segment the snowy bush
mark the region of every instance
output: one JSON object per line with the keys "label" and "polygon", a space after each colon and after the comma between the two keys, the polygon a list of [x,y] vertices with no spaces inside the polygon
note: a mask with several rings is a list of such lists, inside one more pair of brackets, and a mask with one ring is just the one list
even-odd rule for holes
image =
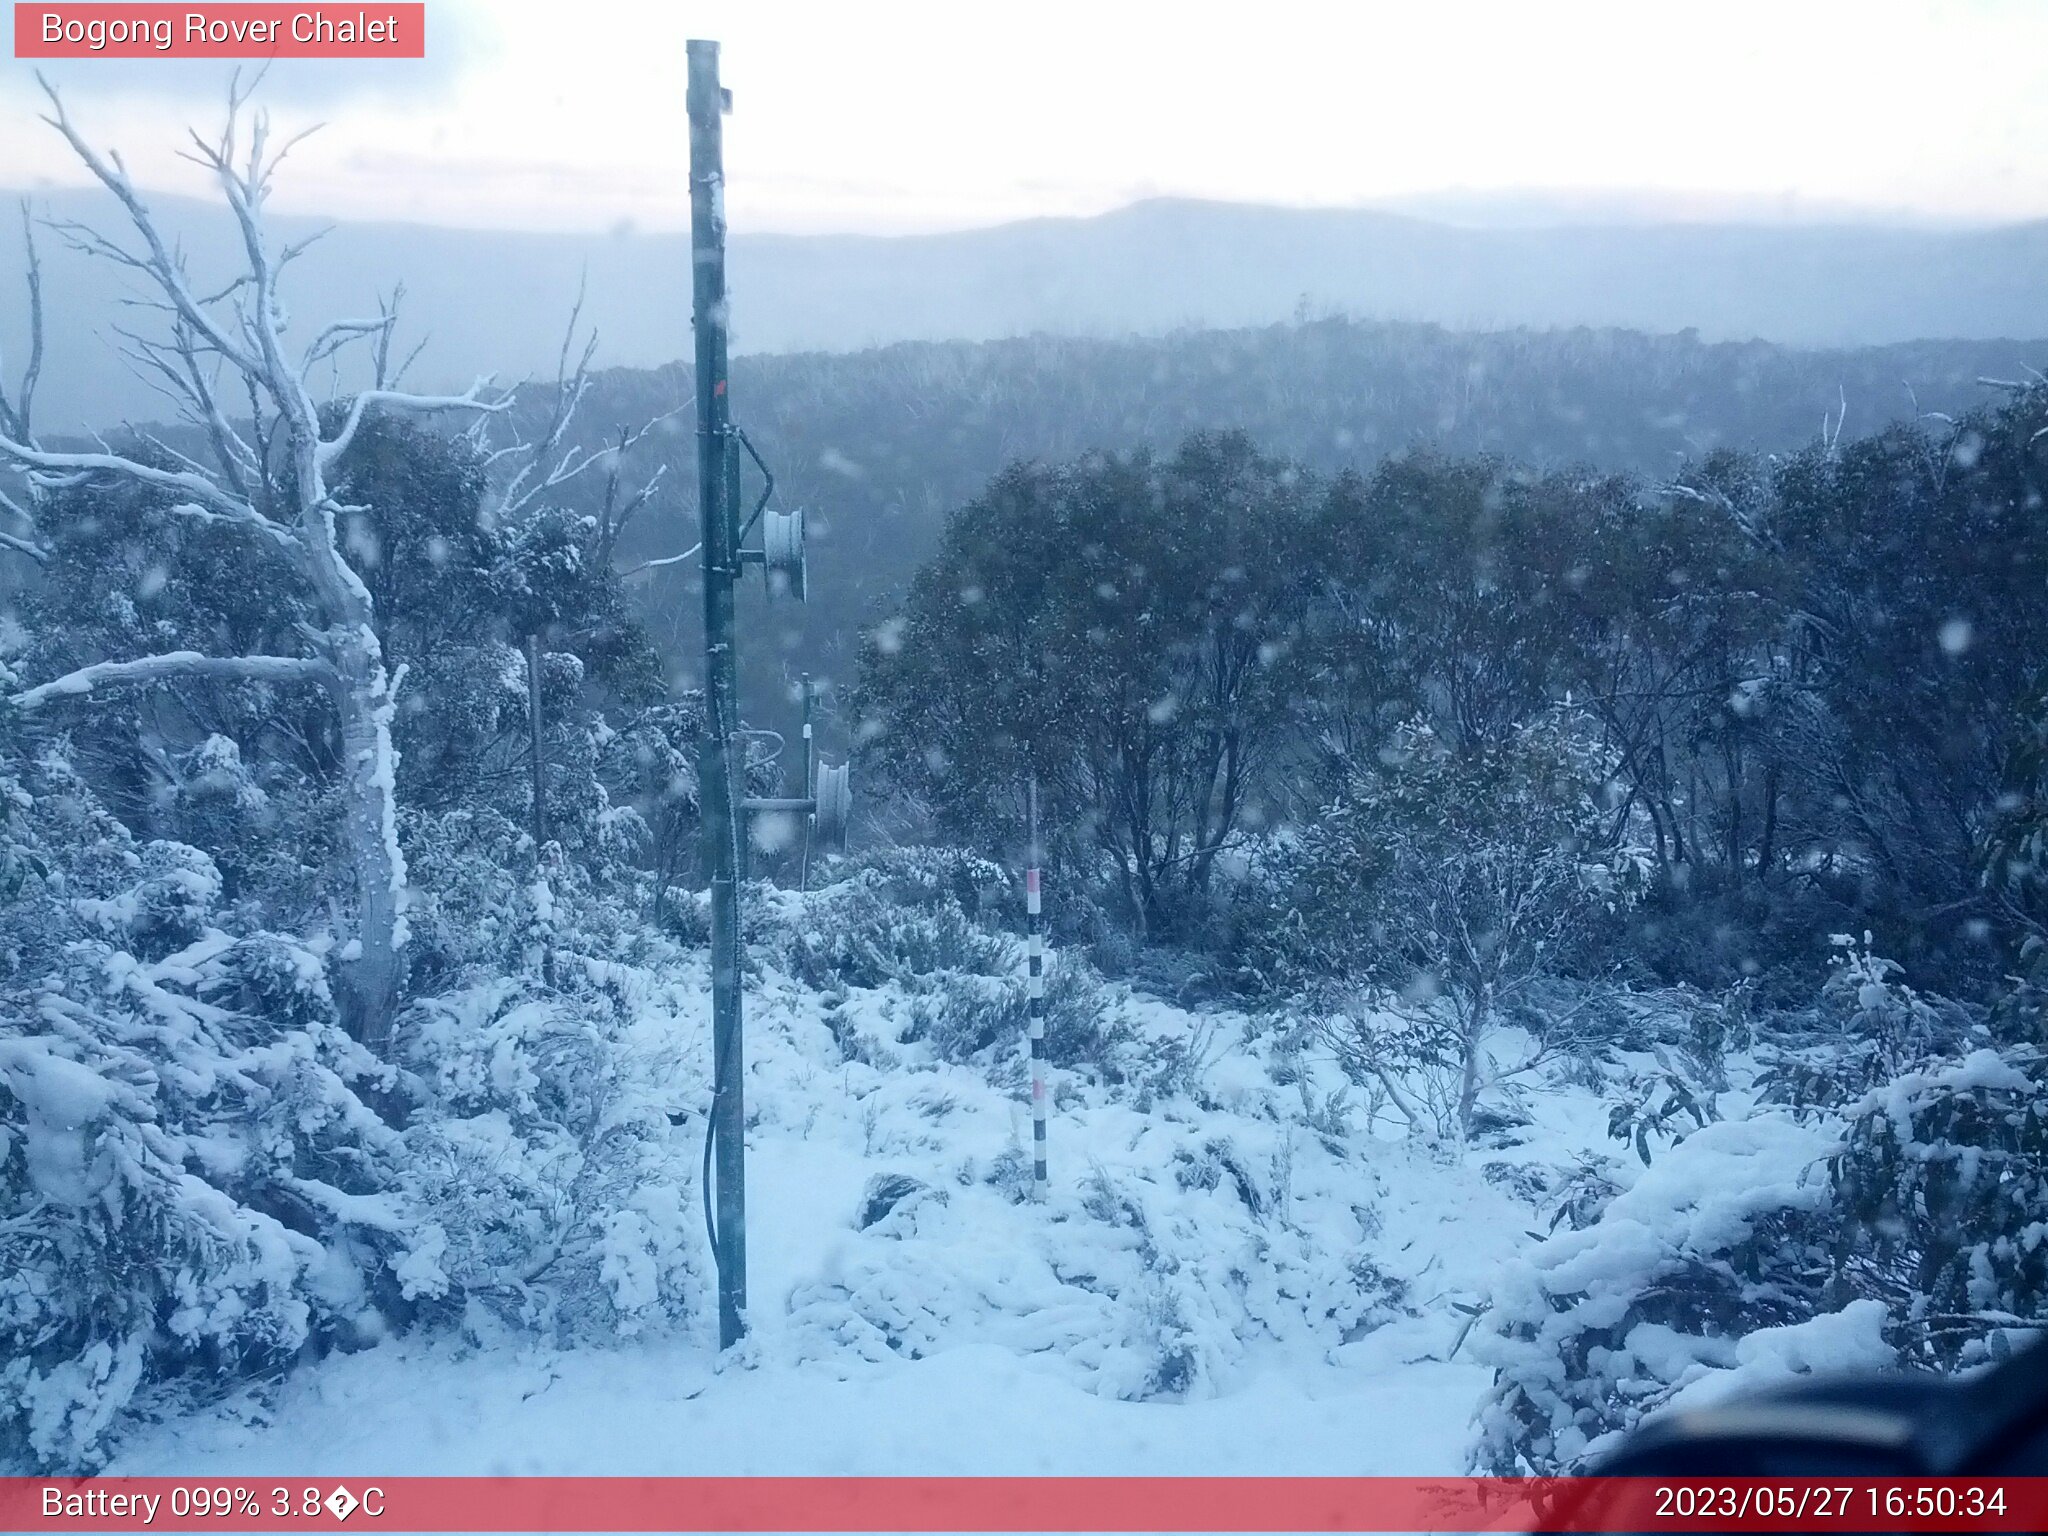
{"label": "snowy bush", "polygon": [[1740,1337],[1760,1329],[1807,1322],[1820,1313],[1833,1261],[1832,1197],[1824,1163],[1839,1144],[1826,1130],[1768,1115],[1703,1127],[1654,1161],[1590,1223],[1554,1233],[1505,1270],[1471,1350],[1497,1377],[1479,1410],[1473,1469],[1493,1476],[1545,1473],[1582,1467],[1642,1419],[1704,1376],[1736,1367]]}
{"label": "snowy bush", "polygon": [[398,1047],[425,1105],[405,1134],[404,1189],[426,1238],[402,1277],[410,1298],[432,1303],[485,1305],[505,1320],[571,1341],[613,1338],[667,1325],[688,1314],[697,1287],[696,1141],[678,1133],[653,1087],[676,1071],[673,1043],[640,1026],[618,991],[566,966],[558,987],[531,977],[503,977],[417,1004],[400,1022]]}
{"label": "snowy bush", "polygon": [[407,862],[417,883],[409,917],[413,934],[409,949],[415,991],[459,990],[480,978],[539,970],[546,949],[565,948],[616,956],[648,944],[664,954],[673,950],[638,923],[640,888],[624,862],[586,844],[582,857],[566,857],[559,843],[536,849],[528,832],[499,813],[485,809],[406,818]]}
{"label": "snowy bush", "polygon": [[[1028,1039],[1029,1005],[1020,962],[1009,974],[992,977],[957,971],[941,973],[927,989],[914,995],[904,1042],[926,1042],[943,1061],[964,1062],[993,1047],[1016,1048]],[[1044,1058],[1054,1066],[1093,1069],[1108,1080],[1119,1080],[1128,1072],[1134,1039],[1129,1029],[1109,1016],[1099,985],[1083,963],[1063,953],[1055,953],[1044,971]]]}
{"label": "snowy bush", "polygon": [[890,894],[896,882],[870,868],[813,893],[780,893],[775,911],[763,919],[758,938],[764,955],[810,986],[823,987],[836,983],[868,988],[950,972],[987,976],[1003,975],[1016,964],[1015,945],[1005,936],[982,928],[950,893],[919,905],[899,905]]}
{"label": "snowy bush", "polygon": [[1889,1303],[1901,1349],[1926,1364],[1948,1368],[1981,1360],[2024,1333],[2048,1328],[2048,1053],[2026,1045],[1999,1052],[1988,1049],[1902,1075],[1868,1094],[1851,1109],[1851,1128],[1832,1165],[1839,1208],[1850,1235],[1843,1248],[1844,1285]]}
{"label": "snowy bush", "polygon": [[[1507,1272],[1475,1354],[1497,1367],[1496,1381],[1482,1409],[1474,1466],[1504,1474],[1580,1467],[1647,1414],[1675,1404],[1697,1404],[1806,1370],[1877,1368],[1906,1359],[1946,1370],[1997,1356],[2048,1322],[2048,1067],[2039,1049],[2022,1045],[1933,1061],[1868,1091],[1838,1116],[1813,1107],[1704,1126],[1655,1159],[1628,1190],[1574,1202],[1559,1211],[1568,1224]],[[1865,1017],[1875,1010],[1884,972],[1853,961]],[[1868,1062],[1860,1044],[1847,1051],[1856,1070]]]}
{"label": "snowy bush", "polygon": [[1611,1139],[1632,1145],[1639,1160],[1646,1165],[1652,1161],[1652,1145],[1656,1140],[1680,1141],[1690,1132],[1718,1118],[1713,1092],[1694,1083],[1660,1051],[1655,1069],[1634,1069],[1625,1074],[1617,1101],[1611,1104],[1607,1131]]}
{"label": "snowy bush", "polygon": [[257,932],[236,937],[212,926],[220,880],[206,856],[180,844],[133,844],[52,753],[0,782],[11,811],[5,834],[18,878],[0,902],[0,920],[14,939],[0,955],[0,1375],[0,1463],[71,1471],[98,1466],[118,1416],[142,1390],[206,1385],[286,1362],[307,1348],[373,1333],[383,1262],[404,1243],[403,1209],[388,1196],[401,1151],[399,1138],[364,1102],[391,1089],[392,1076],[340,1030],[321,957],[290,936]]}
{"label": "snowy bush", "polygon": [[1901,966],[1872,950],[1867,933],[1860,942],[1847,934],[1833,936],[1834,960],[1814,1017],[1817,1027],[1804,1038],[1791,1040],[1771,1053],[1757,1085],[1761,1097],[1805,1113],[1837,1111],[1871,1089],[1932,1058],[1951,1053],[1982,1030],[1954,1003],[1924,996],[1900,982]]}
{"label": "snowy bush", "polygon": [[1326,1039],[1362,1079],[1371,1078],[1417,1128],[1445,1139],[1471,1138],[1482,1092],[1504,1079],[1492,1042],[1529,990],[1583,950],[1594,919],[1631,901],[1636,887],[1634,849],[1617,843],[1612,810],[1588,787],[1605,781],[1604,757],[1588,721],[1567,709],[1523,724],[1502,742],[1461,746],[1418,719],[1396,730],[1373,768],[1352,767],[1340,796],[1297,838],[1276,848],[1262,879],[1268,904],[1286,914],[1266,918],[1267,970],[1349,994],[1365,1004],[1332,1010]]}
{"label": "snowy bush", "polygon": [[930,910],[952,905],[977,921],[995,918],[1007,908],[1021,917],[1017,879],[1003,867],[967,850],[941,846],[909,846],[872,850],[834,861],[829,870],[832,885],[856,884],[890,905]]}
{"label": "snowy bush", "polygon": [[419,889],[409,916],[412,977],[416,987],[429,991],[460,981],[474,967],[496,967],[514,963],[521,913],[522,874],[531,867],[534,855],[528,835],[515,823],[492,809],[455,811],[435,817],[409,817],[404,824],[408,868]]}

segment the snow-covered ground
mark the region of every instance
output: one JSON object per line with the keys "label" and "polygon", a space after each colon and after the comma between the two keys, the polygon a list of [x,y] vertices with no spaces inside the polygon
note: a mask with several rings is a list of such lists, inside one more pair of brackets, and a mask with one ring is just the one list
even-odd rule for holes
{"label": "snow-covered ground", "polygon": [[[1214,1044],[1192,1096],[1058,1075],[1049,1203],[1020,1198],[1021,1150],[1031,1135],[1018,1075],[1003,1063],[952,1066],[901,1040],[911,999],[892,987],[829,999],[766,967],[749,994],[750,1341],[721,1361],[703,1312],[685,1336],[622,1340],[612,1349],[541,1347],[509,1330],[409,1336],[318,1363],[187,1416],[134,1428],[109,1471],[136,1474],[1116,1473],[1423,1474],[1461,1471],[1472,1411],[1491,1374],[1454,1346],[1501,1260],[1532,1243],[1536,1211],[1500,1188],[1501,1162],[1556,1164],[1605,1141],[1602,1112],[1590,1093],[1548,1093],[1522,1146],[1443,1157],[1354,1118],[1336,1125],[1312,1110],[1339,1079],[1302,1086],[1273,1071],[1272,1042],[1241,1015],[1205,1015]],[[626,974],[640,1034],[680,1064],[676,1101],[701,1110],[706,1060],[701,974]],[[1106,1004],[1138,1032],[1140,1054],[1198,1022],[1155,999],[1112,987]],[[861,1228],[871,1181],[896,1174],[917,1184]],[[702,1122],[694,1113],[673,1133],[694,1149]]]}
{"label": "snow-covered ground", "polygon": [[881,1475],[1402,1474],[1459,1471],[1467,1419],[1487,1373],[1467,1364],[1319,1365],[1261,1374],[1219,1398],[1184,1403],[1111,1401],[1070,1385],[999,1346],[962,1344],[925,1360],[840,1373],[818,1367],[715,1371],[703,1350],[672,1345],[616,1351],[481,1353],[399,1343],[306,1370],[266,1402],[251,1392],[197,1418],[149,1428],[135,1435],[109,1473],[180,1475]]}

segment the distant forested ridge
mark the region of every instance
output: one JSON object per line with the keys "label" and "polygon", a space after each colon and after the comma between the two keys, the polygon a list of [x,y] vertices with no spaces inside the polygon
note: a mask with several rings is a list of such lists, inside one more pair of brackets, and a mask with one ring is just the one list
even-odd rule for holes
{"label": "distant forested ridge", "polygon": [[[1193,430],[1242,430],[1268,452],[1322,473],[1371,468],[1392,452],[1425,446],[1450,455],[1493,454],[1539,470],[1575,465],[1663,480],[1719,447],[1779,453],[1813,442],[1825,430],[1853,437],[1914,416],[1956,415],[1997,397],[1981,378],[2024,379],[2048,354],[2048,341],[1928,341],[1846,350],[1813,350],[1614,330],[1472,332],[1331,318],[1258,328],[1112,340],[1044,336],[979,343],[907,343],[859,353],[739,357],[732,366],[735,413],[777,474],[777,502],[809,509],[812,533],[810,602],[778,605],[769,624],[753,629],[750,660],[757,684],[803,669],[843,678],[860,632],[885,617],[919,564],[934,551],[945,517],[1015,459],[1062,460],[1094,449],[1171,448]],[[627,560],[667,557],[695,542],[695,482],[686,409],[654,448],[675,460],[660,497],[627,535]],[[600,373],[581,417],[591,434],[688,403],[687,367]],[[685,562],[643,576],[656,635],[687,670],[698,612]]]}

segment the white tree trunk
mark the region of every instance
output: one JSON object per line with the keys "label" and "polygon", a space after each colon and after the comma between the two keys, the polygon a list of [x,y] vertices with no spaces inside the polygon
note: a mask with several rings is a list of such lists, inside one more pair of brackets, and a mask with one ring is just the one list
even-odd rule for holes
{"label": "white tree trunk", "polygon": [[1482,1055],[1490,1025],[1493,1001],[1491,984],[1483,980],[1474,987],[1462,1041],[1462,1054],[1458,1106],[1458,1130],[1461,1141],[1470,1140],[1482,1074]]}
{"label": "white tree trunk", "polygon": [[336,649],[333,693],[342,744],[342,843],[357,898],[353,937],[342,951],[340,973],[343,1014],[350,1031],[380,1053],[387,1043],[404,981],[406,936],[406,870],[397,835],[395,784],[396,754],[389,734],[395,694],[373,634],[364,625]]}

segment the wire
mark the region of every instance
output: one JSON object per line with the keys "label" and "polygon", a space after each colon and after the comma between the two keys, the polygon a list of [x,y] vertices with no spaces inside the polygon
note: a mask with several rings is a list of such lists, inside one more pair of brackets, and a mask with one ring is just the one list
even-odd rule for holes
{"label": "wire", "polygon": [[[718,1114],[725,1091],[717,1070],[717,1018],[713,1019],[714,1064],[712,1096],[707,1112],[700,1183],[706,1232],[721,1297],[725,1294],[726,1280],[723,1252],[713,1206],[713,1157],[717,1136]],[[730,786],[730,753],[721,745],[727,760],[727,833],[732,870],[737,881],[740,813]],[[712,724],[721,744],[728,743],[736,732],[728,731],[723,690],[707,677],[706,698],[712,717]],[[735,953],[734,988],[740,985],[740,970]],[[732,940],[737,951],[738,935],[736,931]],[[711,959],[715,971],[717,960],[715,953]]]}
{"label": "wire", "polygon": [[721,1292],[723,1288],[723,1264],[712,1200],[712,1164],[716,1133],[716,1117],[718,1090],[714,1082],[712,1102],[707,1112],[703,1151],[703,1163],[700,1178],[700,1196],[703,1206],[704,1221],[714,1270],[719,1277]]}

